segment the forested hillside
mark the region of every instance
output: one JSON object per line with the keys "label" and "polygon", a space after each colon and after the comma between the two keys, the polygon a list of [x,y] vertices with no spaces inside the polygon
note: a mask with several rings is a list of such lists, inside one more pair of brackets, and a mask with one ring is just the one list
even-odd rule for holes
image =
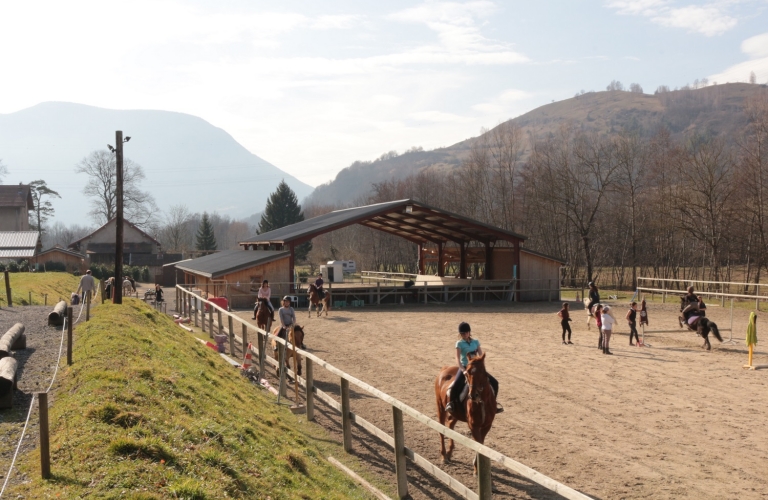
{"label": "forested hillside", "polygon": [[[636,274],[693,279],[759,280],[768,264],[768,86],[734,84],[664,93],[653,96],[616,91],[590,94],[540,108],[474,138],[435,154],[446,155],[434,166],[394,169],[387,166],[406,165],[405,156],[424,159],[431,153],[413,153],[356,167],[369,170],[373,182],[356,204],[411,198],[527,235],[526,247],[567,259],[566,282],[577,284],[593,278],[630,287]],[[367,269],[417,261],[412,245],[360,228],[350,228],[348,237],[314,241],[317,259],[339,255],[359,258]],[[331,209],[318,204],[306,208],[309,216]],[[378,171],[387,171],[388,178],[378,177]]]}

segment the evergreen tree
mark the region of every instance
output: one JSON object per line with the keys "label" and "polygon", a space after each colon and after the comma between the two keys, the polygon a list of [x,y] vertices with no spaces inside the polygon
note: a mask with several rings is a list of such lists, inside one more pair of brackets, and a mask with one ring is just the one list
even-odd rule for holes
{"label": "evergreen tree", "polygon": [[201,250],[212,251],[217,249],[217,245],[212,224],[211,223],[207,212],[204,212],[196,237],[196,249]]}
{"label": "evergreen tree", "polygon": [[[259,224],[259,234],[263,233],[303,221],[304,215],[298,202],[298,198],[283,179],[275,191],[270,196]],[[295,247],[295,256],[297,261],[304,261],[312,247],[311,241]]]}
{"label": "evergreen tree", "polygon": [[49,188],[44,180],[36,180],[29,183],[34,205],[33,213],[34,221],[30,224],[33,229],[42,233],[44,224],[48,219],[54,215],[55,211],[51,202],[43,198],[48,197],[53,197],[60,198],[60,195],[55,191]]}

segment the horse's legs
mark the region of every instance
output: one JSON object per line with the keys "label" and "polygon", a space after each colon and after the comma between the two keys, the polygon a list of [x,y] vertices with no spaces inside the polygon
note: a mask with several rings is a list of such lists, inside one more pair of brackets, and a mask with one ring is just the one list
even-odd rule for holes
{"label": "horse's legs", "polygon": [[[449,448],[446,455],[446,461],[450,461],[451,459],[452,454],[454,450],[455,443],[451,438],[449,441]],[[458,420],[452,417],[448,417],[450,418],[449,423],[448,425],[449,429],[453,430]]]}
{"label": "horse's legs", "polygon": [[[443,403],[438,395],[436,398],[436,403],[438,416],[438,420],[441,425],[445,425],[446,413]],[[440,454],[442,458],[443,463],[447,463],[445,444],[445,436],[440,432]]]}

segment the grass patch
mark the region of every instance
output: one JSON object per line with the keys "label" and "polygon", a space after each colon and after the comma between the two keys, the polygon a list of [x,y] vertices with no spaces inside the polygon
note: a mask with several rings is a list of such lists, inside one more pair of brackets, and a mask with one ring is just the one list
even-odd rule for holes
{"label": "grass patch", "polygon": [[[34,273],[26,272],[9,273],[13,305],[43,305],[45,300],[43,295],[48,294],[48,304],[52,306],[61,298],[69,302],[70,295],[78,289],[80,278],[69,273],[61,272]],[[7,305],[7,300],[3,283],[0,295],[0,304]],[[30,296],[28,292],[32,292],[32,301],[30,304]]]}
{"label": "grass patch", "polygon": [[38,451],[21,455],[16,475],[26,475],[24,483],[10,486],[8,498],[68,498],[95,497],[216,499],[221,498],[325,498],[329,499],[370,498],[369,494],[321,457],[344,455],[339,445],[331,442],[324,430],[274,403],[274,397],[255,387],[210,349],[202,345],[165,315],[149,314],[149,307],[136,299],[127,299],[122,306],[106,304],[94,308],[90,323],[79,324],[75,330],[74,365],[62,369],[50,412],[52,479],[40,480]]}

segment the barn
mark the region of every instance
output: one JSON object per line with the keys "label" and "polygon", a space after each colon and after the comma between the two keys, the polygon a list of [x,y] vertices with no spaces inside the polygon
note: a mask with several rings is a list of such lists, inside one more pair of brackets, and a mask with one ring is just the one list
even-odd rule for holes
{"label": "barn", "polygon": [[286,294],[290,291],[290,282],[288,278],[290,251],[258,251],[226,250],[195,259],[177,262],[174,267],[184,273],[184,285],[205,297],[227,297],[231,307],[241,308],[252,306],[261,283],[265,278],[270,281],[273,299]]}
{"label": "barn", "polygon": [[[353,208],[338,210],[253,237],[240,243],[243,249],[253,251],[275,250],[289,252],[288,266],[280,281],[292,282],[294,274],[295,247],[317,236],[352,225],[358,224],[401,237],[415,244],[419,273],[413,277],[416,283],[425,282],[425,286],[461,287],[463,279],[491,283],[499,283],[504,295],[516,300],[549,300],[558,296],[560,267],[565,263],[560,259],[529,250],[524,247],[525,236],[409,199],[405,199]],[[432,264],[435,276],[426,274],[427,264]],[[452,277],[445,272],[449,269],[456,269]]]}
{"label": "barn", "polygon": [[33,262],[37,264],[40,270],[49,270],[51,264],[57,264],[60,266],[64,266],[64,270],[68,272],[77,272],[81,274],[86,272],[88,265],[86,255],[70,250],[64,248],[57,245],[40,253],[34,258]]}

